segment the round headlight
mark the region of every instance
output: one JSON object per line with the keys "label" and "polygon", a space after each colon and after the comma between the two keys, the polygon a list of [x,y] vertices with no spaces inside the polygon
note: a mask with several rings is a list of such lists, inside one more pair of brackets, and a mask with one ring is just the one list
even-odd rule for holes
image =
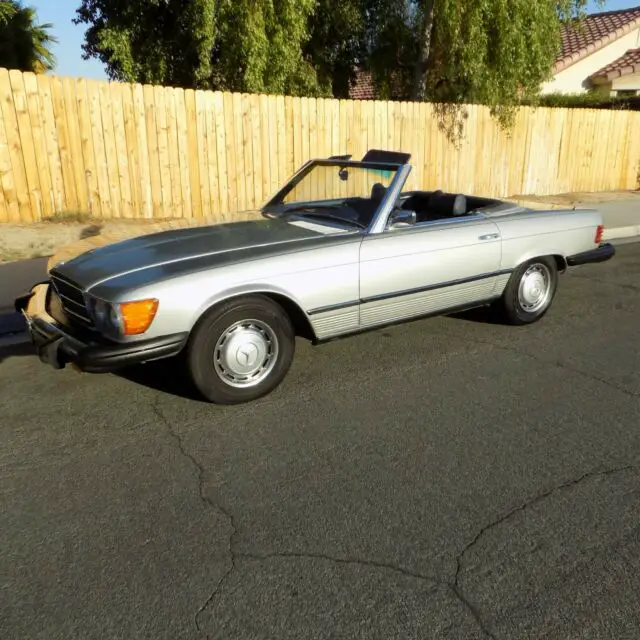
{"label": "round headlight", "polygon": [[117,305],[108,304],[108,322],[110,327],[114,330],[120,332],[122,328],[121,316],[117,307]]}
{"label": "round headlight", "polygon": [[100,300],[92,299],[90,305],[92,315],[97,328],[102,331],[113,333],[121,331],[121,323],[119,311],[115,306],[107,302]]}

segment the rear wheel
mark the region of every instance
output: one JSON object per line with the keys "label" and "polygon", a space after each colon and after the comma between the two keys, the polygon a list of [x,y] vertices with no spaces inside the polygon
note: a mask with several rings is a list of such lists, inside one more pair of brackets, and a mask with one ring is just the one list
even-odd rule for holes
{"label": "rear wheel", "polygon": [[505,320],[511,324],[518,325],[530,324],[539,320],[546,314],[555,296],[558,284],[558,273],[555,259],[548,257],[540,257],[528,261],[519,266],[513,273],[498,304]]}
{"label": "rear wheel", "polygon": [[253,400],[272,392],[285,377],[290,367],[295,349],[295,333],[289,317],[279,305],[266,296],[257,295],[229,301],[207,313],[193,331],[185,354],[187,367],[195,386],[206,399],[217,404],[234,404]]}

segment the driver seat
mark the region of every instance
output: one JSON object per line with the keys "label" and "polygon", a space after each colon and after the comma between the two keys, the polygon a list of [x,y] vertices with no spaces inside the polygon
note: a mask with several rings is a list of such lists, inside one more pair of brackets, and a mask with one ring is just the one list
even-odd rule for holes
{"label": "driver seat", "polygon": [[379,183],[375,183],[372,188],[371,195],[371,200],[376,206],[380,204],[387,192],[387,188],[383,184]]}

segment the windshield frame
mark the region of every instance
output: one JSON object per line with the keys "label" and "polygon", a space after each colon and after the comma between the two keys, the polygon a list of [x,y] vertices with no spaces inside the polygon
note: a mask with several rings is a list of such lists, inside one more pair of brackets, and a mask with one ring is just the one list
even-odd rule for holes
{"label": "windshield frame", "polygon": [[[342,199],[304,200],[288,203],[283,202],[284,198],[312,171],[319,166],[332,166],[338,169],[351,167],[396,172],[388,187],[386,195],[382,200],[368,227],[359,231],[363,233],[377,233],[384,229],[393,204],[398,198],[412,168],[410,164],[347,160],[335,159],[317,159],[311,160],[304,164],[261,208],[262,214],[270,214],[278,217],[286,213],[288,209],[293,209],[305,204],[318,203],[329,203],[336,202]],[[344,227],[354,229],[346,219]]]}

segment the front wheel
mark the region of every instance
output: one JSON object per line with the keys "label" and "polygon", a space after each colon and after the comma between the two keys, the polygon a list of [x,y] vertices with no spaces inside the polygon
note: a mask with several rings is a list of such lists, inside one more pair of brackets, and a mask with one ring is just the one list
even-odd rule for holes
{"label": "front wheel", "polygon": [[186,351],[186,364],[195,386],[206,399],[216,404],[234,404],[251,401],[270,393],[282,382],[290,367],[295,349],[295,333],[289,317],[279,305],[266,296],[257,295],[242,298],[224,303],[207,314],[194,329]]}
{"label": "front wheel", "polygon": [[558,284],[558,272],[555,259],[547,257],[541,257],[526,262],[518,267],[513,273],[499,302],[500,310],[505,320],[511,324],[518,325],[530,324],[539,320],[546,314],[554,298]]}

